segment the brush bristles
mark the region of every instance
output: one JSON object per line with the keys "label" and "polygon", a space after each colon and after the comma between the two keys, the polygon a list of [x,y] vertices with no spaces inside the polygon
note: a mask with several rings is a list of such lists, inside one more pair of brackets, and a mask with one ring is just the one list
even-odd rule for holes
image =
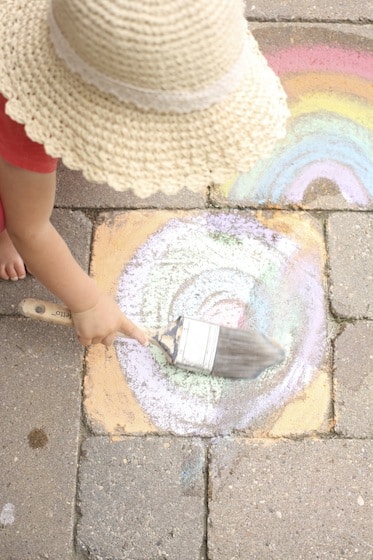
{"label": "brush bristles", "polygon": [[213,367],[212,371],[212,375],[224,377],[252,379],[256,377],[263,371],[269,367],[281,362],[284,358],[284,352],[278,345],[259,333],[252,331],[247,331],[224,327],[220,327],[218,343]]}

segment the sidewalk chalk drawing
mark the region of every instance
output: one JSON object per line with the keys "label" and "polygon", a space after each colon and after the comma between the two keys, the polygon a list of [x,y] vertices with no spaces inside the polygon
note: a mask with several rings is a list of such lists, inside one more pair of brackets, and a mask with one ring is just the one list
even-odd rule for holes
{"label": "sidewalk chalk drawing", "polygon": [[[248,428],[280,407],[311,382],[321,367],[324,358],[326,335],[324,296],[322,281],[323,254],[321,233],[318,224],[306,215],[263,215],[256,217],[251,213],[202,211],[178,215],[165,220],[161,228],[157,223],[155,229],[137,249],[121,273],[117,287],[117,298],[124,313],[148,329],[164,328],[181,314],[233,327],[257,329],[278,341],[286,353],[286,359],[281,365],[270,368],[255,380],[230,380],[192,373],[169,366],[162,353],[153,347],[144,348],[131,341],[118,340],[116,344],[117,357],[127,383],[142,409],[158,429],[176,434],[211,436]],[[151,215],[142,217],[148,228],[152,220]],[[128,237],[128,233],[121,235],[117,226],[117,239]]]}
{"label": "sidewalk chalk drawing", "polygon": [[217,192],[231,203],[263,205],[301,205],[305,207],[318,206],[315,193],[332,196],[338,195],[343,200],[337,205],[364,209],[373,205],[373,42],[370,43],[370,50],[361,50],[361,43],[354,48],[354,35],[348,35],[349,40],[343,39],[344,34],[335,34],[332,45],[323,42],[312,44],[313,39],[311,29],[308,44],[284,45],[264,53],[269,64],[279,76],[288,95],[288,101],[291,114],[286,138],[278,146],[270,158],[260,162],[250,171],[222,186]]}

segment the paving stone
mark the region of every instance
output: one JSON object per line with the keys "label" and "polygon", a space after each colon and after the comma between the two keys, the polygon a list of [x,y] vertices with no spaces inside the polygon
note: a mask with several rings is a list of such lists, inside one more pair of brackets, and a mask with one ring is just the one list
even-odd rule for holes
{"label": "paving stone", "polygon": [[361,438],[373,436],[373,430],[371,409],[373,400],[373,323],[361,321],[355,324],[349,324],[336,342],[335,351],[335,363],[334,386],[335,399],[336,431],[344,436]]}
{"label": "paving stone", "polygon": [[373,101],[372,93],[369,87],[373,62],[373,37],[372,26],[337,25],[260,24],[252,22],[250,26],[269,64],[278,75],[288,96],[288,103],[291,114],[286,137],[277,143],[271,156],[258,162],[251,171],[231,178],[226,184],[216,186],[212,189],[210,199],[215,206],[244,207],[323,209],[355,209],[368,210],[373,208],[373,188],[371,178],[373,171],[373,135],[369,124],[372,120],[371,109]]}
{"label": "paving stone", "polygon": [[[277,341],[285,350],[286,357],[282,364],[269,369],[256,379],[240,381],[193,373],[170,366],[162,352],[152,347],[144,348],[133,342],[117,340],[114,350],[107,351],[102,347],[88,349],[84,406],[90,427],[98,434],[135,435],[150,433],[202,436],[225,435],[234,431],[269,431],[278,419],[278,411],[295,398],[299,396],[296,426],[287,416],[275,429],[278,435],[327,430],[330,395],[327,368],[328,348],[324,283],[325,247],[322,223],[308,215],[285,212],[263,212],[169,211],[144,210],[107,213],[103,222],[96,230],[93,248],[92,273],[99,285],[116,298],[124,312],[136,322],[151,331],[161,329],[181,315],[195,317],[220,324],[260,330]],[[303,393],[316,378],[311,391]]]}
{"label": "paving stone", "polygon": [[170,438],[129,438],[114,442],[104,437],[94,437],[85,441],[79,475],[79,496],[81,517],[78,524],[77,536],[79,549],[95,560],[154,560],[159,558],[173,560],[202,560],[204,556],[205,508],[204,475],[205,449],[201,441]]}
{"label": "paving stone", "polygon": [[339,213],[331,216],[328,221],[328,233],[330,264],[331,300],[335,313],[343,317],[364,318],[373,319],[373,213]]}
{"label": "paving stone", "polygon": [[1,427],[0,464],[0,560],[69,560],[73,553],[74,512],[78,443],[80,424],[80,372],[82,367],[83,351],[75,342],[71,331],[62,328],[10,317],[1,317],[0,322],[0,423]]}
{"label": "paving stone", "polygon": [[372,552],[372,463],[373,441],[334,440],[292,441],[267,440],[255,443],[249,440],[221,439],[212,446],[209,492],[208,555],[210,560],[313,560],[317,559],[334,560],[350,559],[359,560],[371,558]]}
{"label": "paving stone", "polygon": [[[72,253],[85,271],[89,271],[90,246],[91,240],[92,226],[90,220],[80,211],[63,210],[55,209],[51,220],[68,245]],[[28,275],[25,280],[14,282],[0,280],[0,288],[1,292],[0,305],[0,313],[5,314],[12,315],[17,313],[17,307],[19,303],[23,298],[28,297],[56,300],[54,296],[35,279],[32,276]]]}
{"label": "paving stone", "polygon": [[101,208],[99,209],[111,208],[196,208],[205,206],[207,190],[206,187],[206,193],[196,194],[186,189],[184,189],[174,196],[167,196],[161,193],[157,193],[145,199],[141,199],[131,191],[119,192],[105,184],[92,183],[87,181],[84,177],[81,172],[69,170],[61,162],[58,167],[57,180],[56,206],[62,207],[89,208]]}
{"label": "paving stone", "polygon": [[308,2],[293,0],[287,0],[287,2],[274,2],[270,0],[245,0],[246,7],[245,14],[247,18],[260,20],[273,19],[278,21],[285,20],[300,20],[307,21],[311,20],[324,21],[347,21],[364,22],[373,20],[373,4],[368,0],[359,3],[354,0],[340,0],[328,3],[323,0],[315,0]]}

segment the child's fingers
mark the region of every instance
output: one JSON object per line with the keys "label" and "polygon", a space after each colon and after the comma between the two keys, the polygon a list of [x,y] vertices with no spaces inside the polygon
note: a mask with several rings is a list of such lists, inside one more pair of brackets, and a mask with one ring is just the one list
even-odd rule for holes
{"label": "child's fingers", "polygon": [[138,327],[129,319],[125,316],[123,316],[122,324],[119,331],[125,335],[136,340],[145,347],[148,343],[148,338],[145,332]]}
{"label": "child's fingers", "polygon": [[102,294],[94,307],[84,311],[73,312],[72,317],[79,342],[84,345],[96,344],[101,343],[108,347],[111,346],[118,333],[122,333],[127,337],[135,339],[144,346],[148,344],[148,338],[145,332],[142,330],[123,314],[111,297]]}
{"label": "child's fingers", "polygon": [[111,334],[113,335],[110,335],[101,340],[100,342],[108,348],[112,345],[116,337],[116,334]]}
{"label": "child's fingers", "polygon": [[79,334],[79,333],[75,333],[77,334],[77,338],[80,344],[81,344],[84,346],[88,346],[92,344],[93,342],[92,338],[85,337]]}

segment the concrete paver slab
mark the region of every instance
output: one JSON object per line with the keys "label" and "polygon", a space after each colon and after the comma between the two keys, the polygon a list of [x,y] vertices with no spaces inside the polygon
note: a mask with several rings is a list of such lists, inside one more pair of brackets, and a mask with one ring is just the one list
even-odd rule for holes
{"label": "concrete paver slab", "polygon": [[[52,222],[60,233],[70,248],[73,254],[84,270],[88,271],[89,267],[92,226],[90,220],[80,211],[60,210],[56,209],[53,213],[52,218]],[[0,305],[0,313],[12,315],[17,313],[17,307],[20,301],[26,297],[32,297],[55,300],[56,298],[37,281],[32,277],[28,275],[26,279],[21,281],[15,282],[0,280],[0,288],[1,292]]]}
{"label": "concrete paver slab", "polygon": [[328,223],[328,235],[330,266],[331,300],[333,308],[336,314],[344,317],[363,318],[373,319],[373,213],[339,213],[330,216]]}
{"label": "concrete paver slab", "polygon": [[69,170],[61,163],[58,168],[57,177],[57,187],[56,204],[58,207],[95,208],[105,209],[116,208],[200,208],[205,206],[207,190],[206,184],[206,193],[197,194],[185,189],[172,196],[167,196],[161,193],[157,193],[150,197],[142,199],[135,195],[132,191],[118,192],[109,187],[105,184],[91,183],[86,180],[81,172]]}
{"label": "concrete paver slab", "polygon": [[335,357],[334,392],[335,396],[336,432],[348,437],[360,438],[373,436],[372,413],[373,391],[373,323],[361,321],[355,324],[349,324],[336,342]]}
{"label": "concrete paver slab", "polygon": [[[331,393],[328,381],[328,349],[323,275],[325,254],[322,224],[306,214],[198,211],[194,212],[137,211],[107,215],[96,232],[92,269],[99,286],[116,296],[126,314],[149,330],[164,328],[181,314],[237,327],[258,329],[279,342],[287,356],[281,365],[270,368],[254,381],[240,381],[195,374],[170,367],[162,353],[153,347],[144,348],[131,341],[117,340],[116,353],[98,348],[89,349],[84,404],[90,425],[96,433],[126,434],[161,433],[210,436],[240,430],[267,432],[273,428],[277,434],[301,433],[328,429]],[[274,428],[280,411],[296,396],[300,396],[296,427],[284,420]],[[312,414],[304,413],[310,411],[309,402],[315,403]]]}
{"label": "concrete paver slab", "polygon": [[205,456],[204,444],[197,440],[150,437],[129,438],[112,442],[106,437],[94,437],[85,441],[79,476],[79,492],[81,517],[77,530],[78,546],[94,560],[108,559],[113,560],[151,560],[157,558],[173,560],[200,560],[204,559],[205,511],[204,472]]}
{"label": "concrete paver slab", "polygon": [[360,34],[356,26],[349,26],[349,32],[336,31],[334,27],[268,26],[256,27],[253,31],[270,65],[279,76],[287,93],[291,115],[286,138],[278,144],[271,157],[261,161],[248,173],[235,177],[225,185],[217,186],[212,190],[211,199],[216,206],[250,206],[334,209],[348,208],[373,209],[373,188],[371,178],[373,171],[373,137],[372,118],[373,94],[371,86],[373,61],[373,33],[368,37]]}
{"label": "concrete paver slab", "polygon": [[80,426],[80,375],[84,350],[75,343],[71,330],[33,322],[28,319],[3,318],[0,323],[0,403],[1,446],[0,463],[0,560],[67,560],[72,559],[78,443]]}
{"label": "concrete paver slab", "polygon": [[373,4],[368,0],[357,2],[354,0],[341,0],[327,3],[325,0],[314,0],[311,2],[300,2],[297,0],[288,0],[285,2],[274,2],[271,0],[245,0],[246,7],[245,12],[246,17],[250,19],[261,20],[275,20],[279,21],[283,20],[292,21],[296,20],[305,21],[345,21],[362,22],[373,21]]}
{"label": "concrete paver slab", "polygon": [[294,560],[312,560],[316,558],[328,560],[353,559],[358,560],[371,558],[372,550],[371,532],[373,515],[372,441],[329,440],[299,441],[265,441],[257,443],[247,440],[217,440],[211,450],[211,461],[208,536],[210,560]]}

